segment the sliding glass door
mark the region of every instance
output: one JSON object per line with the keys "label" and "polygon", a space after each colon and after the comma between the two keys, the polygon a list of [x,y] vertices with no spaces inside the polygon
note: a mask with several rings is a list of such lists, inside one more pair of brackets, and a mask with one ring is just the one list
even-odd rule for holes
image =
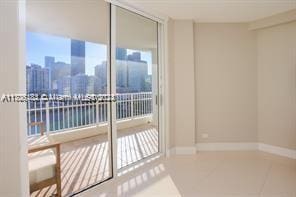
{"label": "sliding glass door", "polygon": [[114,60],[112,66],[114,70],[115,79],[112,83],[116,83],[116,87],[115,91],[117,96],[116,111],[117,151],[117,168],[119,169],[127,166],[147,157],[159,152],[158,112],[158,37],[158,23],[149,19],[122,8],[114,6],[112,12],[114,27],[116,31],[113,41],[115,41],[114,52]]}
{"label": "sliding glass door", "polygon": [[[50,99],[40,99],[28,102],[27,109],[27,130],[29,150],[33,150],[35,146],[45,146],[56,143],[60,148],[59,152],[54,148],[29,153],[30,190],[33,196],[50,196],[54,194],[59,194],[60,190],[62,196],[73,194],[99,183],[112,177],[112,162],[110,115],[110,100],[101,96],[110,95],[109,35],[110,31],[110,5],[103,0],[89,1],[42,1],[28,0],[26,5],[27,9],[27,59],[26,72],[27,94],[43,95]],[[95,95],[98,100],[88,100],[87,95]]]}
{"label": "sliding glass door", "polygon": [[158,23],[147,18],[117,6],[111,5],[104,0],[68,1],[46,1],[26,0],[27,20],[26,44],[27,50],[26,77],[27,93],[33,95],[32,99],[27,102],[27,118],[28,154],[30,185],[31,196],[51,196],[55,194],[66,196],[79,193],[91,187],[99,184],[116,176],[118,170],[126,167],[159,152],[160,148],[159,131],[158,36]]}

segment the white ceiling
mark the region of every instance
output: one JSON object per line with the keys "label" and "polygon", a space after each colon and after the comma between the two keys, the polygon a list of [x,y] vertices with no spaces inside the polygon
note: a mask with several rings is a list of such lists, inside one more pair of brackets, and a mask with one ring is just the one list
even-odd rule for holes
{"label": "white ceiling", "polygon": [[174,19],[192,19],[198,22],[220,22],[218,23],[227,22],[249,22],[293,9],[296,9],[296,0],[124,0],[139,7],[150,10],[157,13],[170,17]]}

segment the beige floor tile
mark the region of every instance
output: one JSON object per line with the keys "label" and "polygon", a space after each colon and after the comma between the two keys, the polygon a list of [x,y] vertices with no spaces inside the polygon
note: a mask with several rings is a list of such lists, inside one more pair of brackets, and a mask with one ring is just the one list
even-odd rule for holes
{"label": "beige floor tile", "polygon": [[81,194],[82,197],[103,196],[143,196],[156,197],[160,196],[213,197],[296,197],[295,193],[296,185],[296,164],[295,160],[288,159],[257,151],[234,151],[230,152],[200,152],[195,155],[177,156],[173,156],[169,158],[161,158],[132,171]]}
{"label": "beige floor tile", "polygon": [[296,197],[296,167],[290,164],[286,163],[273,162],[269,173],[261,194],[266,196],[270,195],[287,196],[292,197]]}

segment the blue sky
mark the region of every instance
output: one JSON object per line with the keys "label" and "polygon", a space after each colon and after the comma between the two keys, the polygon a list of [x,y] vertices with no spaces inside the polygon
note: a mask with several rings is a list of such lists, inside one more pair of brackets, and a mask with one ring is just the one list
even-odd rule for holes
{"label": "blue sky", "polygon": [[[41,33],[27,32],[26,40],[27,56],[27,65],[34,63],[44,66],[44,56],[51,56],[55,57],[55,60],[67,63],[70,63],[70,49],[71,39],[63,37],[55,36],[50,35]],[[102,44],[86,42],[85,52],[86,60],[86,74],[90,75],[94,75],[94,67],[107,59],[107,46]],[[151,74],[151,61],[152,61],[150,52],[141,52],[142,61],[143,60],[147,61],[148,65],[148,74]],[[133,50],[128,50],[128,54],[133,52]]]}

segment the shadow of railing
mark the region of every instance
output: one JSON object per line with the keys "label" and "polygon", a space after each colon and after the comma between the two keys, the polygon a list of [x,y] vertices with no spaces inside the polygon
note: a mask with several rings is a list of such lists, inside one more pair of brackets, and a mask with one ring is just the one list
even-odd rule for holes
{"label": "shadow of railing", "polygon": [[[63,196],[76,192],[96,183],[100,182],[111,176],[109,158],[109,146],[107,133],[98,136],[67,143],[61,145],[61,165],[62,187],[62,192]],[[118,138],[118,161],[118,167],[121,168],[140,160],[148,156],[158,152],[158,133],[155,127],[149,126],[144,127],[130,128],[119,132],[120,134]],[[50,196],[56,192],[55,185],[44,189],[41,191],[34,192],[32,196]]]}

